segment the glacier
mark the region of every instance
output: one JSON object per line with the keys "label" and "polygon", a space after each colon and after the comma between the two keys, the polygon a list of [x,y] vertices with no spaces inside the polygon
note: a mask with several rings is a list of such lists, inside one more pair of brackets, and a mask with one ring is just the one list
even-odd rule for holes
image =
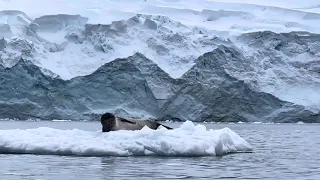
{"label": "glacier", "polygon": [[[93,120],[106,111],[110,111],[123,116],[164,120],[171,119],[185,121],[219,121],[236,122],[240,121],[283,122],[320,122],[320,52],[319,34],[320,12],[316,1],[301,2],[296,0],[289,5],[283,1],[202,1],[161,1],[157,0],[137,1],[84,1],[80,3],[70,0],[57,2],[49,0],[42,1],[34,0],[30,3],[19,0],[0,1],[0,90],[0,118],[21,119],[35,118],[40,119],[50,119]],[[29,4],[36,4],[40,8],[36,9]],[[49,6],[60,7],[55,9]]]}

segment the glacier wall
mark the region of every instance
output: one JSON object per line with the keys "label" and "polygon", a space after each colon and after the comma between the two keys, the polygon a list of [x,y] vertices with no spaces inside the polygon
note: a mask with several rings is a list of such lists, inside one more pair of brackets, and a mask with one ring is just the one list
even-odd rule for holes
{"label": "glacier wall", "polygon": [[317,90],[320,86],[320,72],[319,35],[306,32],[274,33],[269,31],[255,32],[224,38],[217,36],[213,33],[200,28],[187,26],[163,16],[137,15],[127,20],[116,21],[109,24],[87,24],[87,18],[77,15],[57,15],[43,16],[33,20],[20,11],[2,11],[0,15],[6,18],[6,22],[0,25],[0,118],[21,119],[49,119],[97,120],[99,115],[107,111],[111,111],[119,115],[162,120],[171,119],[185,121],[225,121],[229,122],[248,121],[279,122],[320,122],[320,94]]}

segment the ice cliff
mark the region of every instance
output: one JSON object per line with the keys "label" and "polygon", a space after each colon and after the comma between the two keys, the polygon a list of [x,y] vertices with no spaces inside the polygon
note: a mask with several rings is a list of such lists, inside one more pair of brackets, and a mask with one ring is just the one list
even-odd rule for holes
{"label": "ice cliff", "polygon": [[[276,33],[269,31],[250,32],[225,38],[205,29],[188,26],[164,16],[154,15],[136,15],[126,20],[116,21],[109,24],[96,24],[88,23],[88,19],[79,15],[48,15],[33,19],[18,11],[1,11],[0,16],[5,20],[0,26],[0,118],[23,119],[35,118],[48,119],[96,120],[100,114],[109,111],[122,115],[163,120],[170,119],[185,121],[223,121],[304,122],[320,122],[320,95],[318,91],[320,87],[320,35],[307,32]],[[227,16],[234,16],[230,12]]]}

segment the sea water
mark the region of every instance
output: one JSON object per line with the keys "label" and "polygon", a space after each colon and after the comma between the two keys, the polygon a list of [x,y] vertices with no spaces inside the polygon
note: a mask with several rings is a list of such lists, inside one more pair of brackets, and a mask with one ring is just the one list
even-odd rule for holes
{"label": "sea water", "polygon": [[163,128],[156,130],[145,128],[139,131],[121,131],[106,133],[101,133],[101,125],[97,122],[51,122],[47,121],[33,122],[11,121],[0,121],[0,177],[5,180],[22,179],[137,179],[229,179],[233,178],[242,179],[320,179],[320,152],[319,129],[320,125],[314,124],[214,124],[207,123],[197,124],[191,122],[179,123],[165,123],[170,126],[175,127],[175,130],[167,130]]}

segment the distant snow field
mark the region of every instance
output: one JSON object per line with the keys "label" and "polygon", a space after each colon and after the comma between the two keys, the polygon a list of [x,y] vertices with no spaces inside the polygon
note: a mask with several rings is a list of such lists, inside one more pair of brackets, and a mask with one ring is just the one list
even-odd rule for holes
{"label": "distant snow field", "polygon": [[[316,0],[301,1],[299,0],[270,0],[266,1],[262,0],[224,0],[217,1],[209,0],[138,0],[121,0],[117,1],[111,0],[84,0],[80,1],[74,0],[0,0],[0,10],[18,10],[24,12],[33,19],[43,15],[54,14],[79,14],[89,18],[89,23],[110,23],[116,20],[127,19],[138,13],[144,14],[159,15],[167,16],[184,24],[195,26],[204,27],[211,30],[225,31],[235,33],[247,32],[261,30],[271,30],[277,32],[295,30],[305,30],[315,32],[319,32],[320,27],[313,23],[320,19],[316,9],[320,8],[320,2]],[[293,22],[297,24],[294,28],[287,25]]]}

